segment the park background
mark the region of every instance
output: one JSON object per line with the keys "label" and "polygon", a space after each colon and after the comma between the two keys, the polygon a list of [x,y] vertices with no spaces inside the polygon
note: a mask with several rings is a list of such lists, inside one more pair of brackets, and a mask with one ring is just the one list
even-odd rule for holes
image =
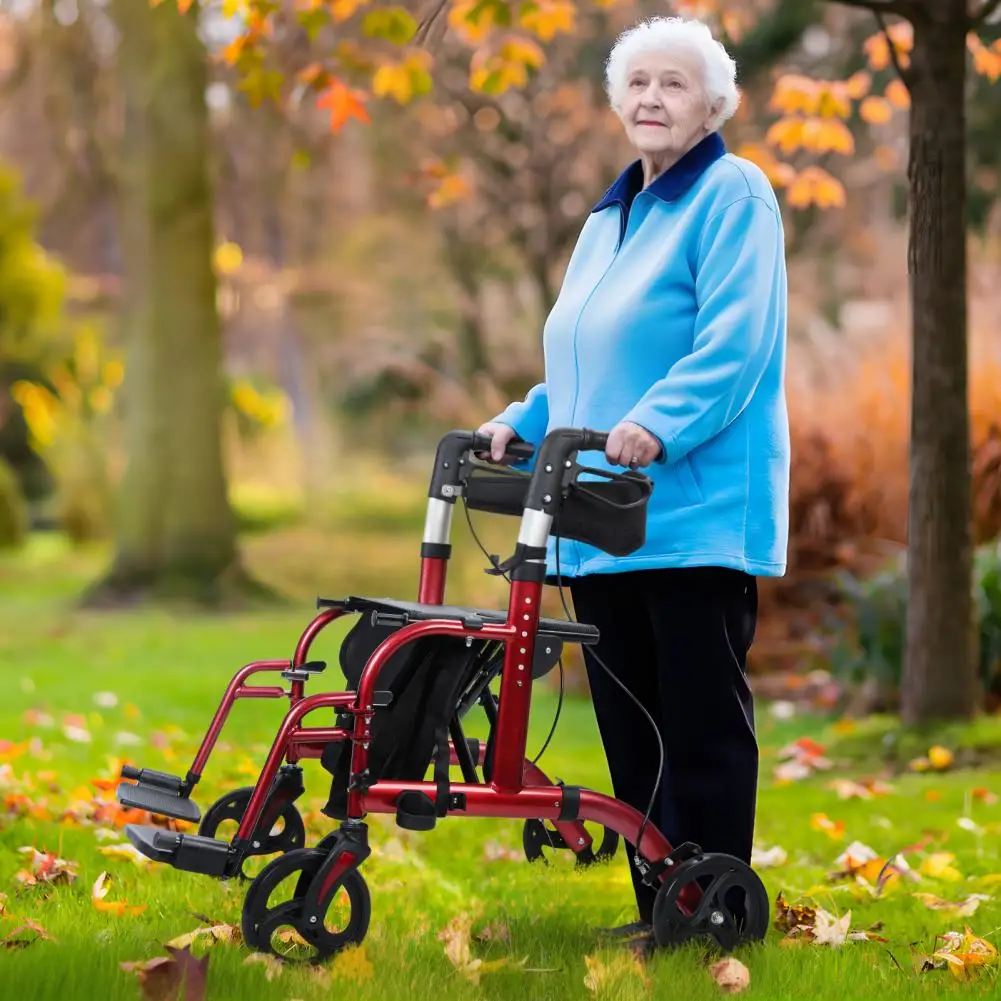
{"label": "park background", "polygon": [[[789,573],[763,585],[760,624],[750,663],[763,744],[759,863],[773,900],[803,895],[866,934],[832,949],[767,951],[748,963],[757,996],[781,997],[808,976],[813,997],[992,989],[996,961],[940,935],[972,926],[996,944],[1001,724],[1001,209],[999,205],[1001,32],[996,3],[744,1],[731,3],[589,2],[394,4],[346,0],[150,4],[135,0],[4,0],[0,14],[0,641],[7,692],[0,715],[0,970],[27,998],[56,996],[59,970],[79,971],[80,996],[138,997],[144,984],[117,963],[162,955],[162,943],[200,925],[238,926],[241,891],[99,851],[122,840],[111,782],[122,761],[182,772],[233,670],[252,659],[289,655],[318,595],[414,596],[431,458],[445,430],[476,427],[541,378],[540,331],[584,216],[631,157],[602,91],[603,60],[617,31],[649,13],[705,15],[737,58],[744,102],[723,133],[729,148],[760,163],[777,186],[787,230],[790,298],[788,388],[793,448]],[[520,824],[463,821],[419,839],[373,817],[373,930],[361,953],[317,978],[245,966],[238,945],[212,945],[207,997],[317,997],[344,977],[361,996],[403,996],[416,977],[434,995],[631,996],[683,978],[689,998],[719,990],[692,959],[659,958],[650,969],[593,946],[586,927],[629,917],[624,868],[541,881],[520,855]],[[903,726],[912,453],[911,365],[928,295],[936,342],[968,345],[970,457],[927,468],[951,474],[969,514],[936,537],[972,543],[969,604],[974,637],[968,666],[940,657],[928,667],[941,694],[978,682],[964,709]],[[967,257],[911,282],[914,218],[908,193],[911,95],[901,79],[916,43],[908,21],[893,14],[991,14],[962,35],[966,76],[958,91],[966,196],[958,206]],[[608,788],[580,661],[568,651],[562,717],[542,766],[570,781]],[[252,781],[279,721],[275,704],[240,703],[200,798]],[[501,607],[506,595],[461,513],[456,518],[448,601]],[[508,555],[516,523],[472,512],[472,524],[489,553]],[[558,703],[557,673],[537,686],[531,737],[542,746]],[[955,384],[945,379],[922,407],[920,426],[954,421]],[[307,828],[321,834],[326,775],[307,767]],[[323,680],[339,685],[335,629],[316,648],[332,664]],[[874,878],[888,859],[902,868],[889,887]],[[968,958],[926,960],[944,944]]]}

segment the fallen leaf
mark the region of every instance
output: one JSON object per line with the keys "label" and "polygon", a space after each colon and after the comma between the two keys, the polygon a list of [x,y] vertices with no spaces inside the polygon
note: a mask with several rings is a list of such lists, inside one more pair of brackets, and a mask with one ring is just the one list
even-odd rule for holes
{"label": "fallen leaf", "polygon": [[282,974],[284,970],[284,965],[280,959],[275,955],[256,952],[247,956],[244,961],[244,965],[261,964],[265,966],[265,975],[267,980],[271,981],[276,977]]}
{"label": "fallen leaf", "polygon": [[818,909],[814,926],[812,940],[819,945],[830,945],[836,947],[843,945],[847,939],[851,918],[851,911],[846,911],[839,919],[822,909]]}
{"label": "fallen leaf", "polygon": [[709,970],[710,974],[725,994],[736,993],[744,990],[750,985],[750,974],[748,968],[740,961],[733,957],[728,957],[713,964]]}
{"label": "fallen leaf", "polygon": [[143,962],[124,962],[119,965],[123,970],[137,974],[145,1001],[204,1001],[206,976],[209,954],[197,960],[188,949],[178,950],[167,946],[170,957],[160,957]]}
{"label": "fallen leaf", "polygon": [[92,904],[97,910],[119,916],[133,916],[146,910],[148,905],[129,906],[126,901],[111,902],[104,899],[109,891],[111,879],[107,872],[101,872],[92,888],[91,896]]}
{"label": "fallen leaf", "polygon": [[[118,843],[99,847],[98,851],[107,857],[120,860],[131,861],[141,869],[153,864],[152,860],[143,855],[130,843]],[[100,829],[97,833],[112,833],[105,829]]]}
{"label": "fallen leaf", "polygon": [[997,803],[999,799],[997,795],[983,787],[977,787],[971,790],[971,795],[974,800],[982,802],[987,805],[993,805]]}
{"label": "fallen leaf", "polygon": [[751,864],[754,869],[782,866],[787,860],[787,853],[785,849],[777,845],[767,850],[754,848],[752,852]]}
{"label": "fallen leaf", "polygon": [[218,942],[230,942],[236,944],[242,943],[242,934],[239,928],[230,924],[220,923],[198,929],[178,936],[166,943],[167,946],[178,949],[183,949],[191,946],[195,941],[206,940],[211,944]]}
{"label": "fallen leaf", "polygon": [[781,891],[776,898],[776,911],[774,922],[776,928],[783,931],[790,931],[799,926],[812,926],[816,917],[816,906],[804,904],[789,904]]}
{"label": "fallen leaf", "polygon": [[508,926],[504,923],[500,922],[494,922],[484,927],[475,937],[480,941],[497,941],[510,942],[510,934]]}
{"label": "fallen leaf", "polygon": [[920,900],[928,909],[946,912],[955,917],[969,917],[978,909],[980,903],[992,899],[988,894],[971,894],[962,901],[956,902],[945,900],[933,894],[921,892],[916,892],[911,895]]}
{"label": "fallen leaf", "polygon": [[944,962],[952,975],[960,980],[971,980],[977,968],[995,964],[998,956],[997,950],[991,943],[974,935],[968,926],[963,933],[949,932],[940,937],[945,941],[945,945],[933,953],[933,958]]}
{"label": "fallen leaf", "polygon": [[928,752],[928,759],[931,767],[937,770],[944,770],[951,766],[954,761],[954,753],[947,748],[937,745],[930,748]]}
{"label": "fallen leaf", "polygon": [[845,826],[843,821],[833,821],[824,813],[814,813],[811,817],[810,824],[811,828],[816,831],[821,831],[825,833],[834,840],[838,840],[844,837]]}
{"label": "fallen leaf", "polygon": [[584,980],[585,987],[596,994],[609,990],[628,978],[639,977],[646,986],[650,983],[645,970],[633,951],[626,949],[615,952],[607,961],[597,955],[590,955],[583,957],[587,971]]}
{"label": "fallen leaf", "polygon": [[920,865],[918,871],[930,878],[954,882],[962,879],[961,873],[950,864],[955,860],[955,855],[948,852],[934,852],[927,856]]}
{"label": "fallen leaf", "polygon": [[93,697],[93,701],[96,706],[103,708],[115,708],[118,704],[118,698],[116,694],[112,692],[96,692]]}
{"label": "fallen leaf", "polygon": [[[55,941],[39,923],[26,919],[0,941],[0,945],[7,949],[24,948],[40,940]],[[26,932],[32,933],[34,937],[24,938],[16,937]]]}
{"label": "fallen leaf", "polygon": [[373,966],[366,954],[363,945],[354,945],[346,948],[337,955],[330,972],[334,977],[359,982],[371,980],[374,972]]}
{"label": "fallen leaf", "polygon": [[70,883],[76,879],[78,863],[62,859],[51,853],[43,853],[31,846],[18,848],[19,853],[30,856],[30,870],[20,870],[14,877],[25,886],[34,886],[40,883],[57,884],[61,882]]}

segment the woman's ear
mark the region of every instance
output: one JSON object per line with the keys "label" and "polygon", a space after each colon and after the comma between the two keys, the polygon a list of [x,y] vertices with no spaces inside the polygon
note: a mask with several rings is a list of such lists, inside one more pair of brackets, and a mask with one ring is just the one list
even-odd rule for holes
{"label": "woman's ear", "polygon": [[723,109],[724,103],[723,98],[719,98],[710,105],[707,117],[704,124],[707,133],[714,131],[718,127],[719,117]]}

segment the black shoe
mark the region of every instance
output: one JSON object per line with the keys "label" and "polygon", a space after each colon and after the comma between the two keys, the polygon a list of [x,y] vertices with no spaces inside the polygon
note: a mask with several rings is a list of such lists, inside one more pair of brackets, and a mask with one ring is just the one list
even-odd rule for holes
{"label": "black shoe", "polygon": [[612,928],[601,928],[597,929],[597,933],[601,938],[629,939],[652,935],[652,926],[650,922],[640,920],[632,923]]}

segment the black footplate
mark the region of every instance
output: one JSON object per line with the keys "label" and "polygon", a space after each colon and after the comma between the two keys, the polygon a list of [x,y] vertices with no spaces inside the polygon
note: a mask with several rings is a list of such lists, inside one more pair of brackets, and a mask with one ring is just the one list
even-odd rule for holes
{"label": "black footplate", "polygon": [[152,825],[126,825],[125,832],[130,842],[143,856],[157,862],[168,864],[177,869],[214,877],[223,877],[229,874],[231,868],[236,865],[236,858],[228,842],[210,838],[167,831]]}
{"label": "black footplate", "polygon": [[124,782],[117,787],[116,798],[121,805],[128,807],[142,809],[154,814],[182,820],[192,823],[197,823],[201,817],[198,805],[191,799],[177,792],[173,792],[161,785],[153,784],[141,780],[136,784]]}
{"label": "black footplate", "polygon": [[[363,598],[351,596],[344,599],[331,599],[319,598],[316,605],[320,608],[340,608],[347,612],[372,612],[379,618],[380,624],[401,626],[413,621],[424,621],[432,619],[447,619],[461,622],[465,628],[476,629],[486,624],[501,624],[507,621],[507,611],[421,603],[384,599]],[[600,637],[598,628],[590,624],[561,619],[541,618],[538,631],[540,636],[551,636],[565,641],[586,644],[597,643]]]}

